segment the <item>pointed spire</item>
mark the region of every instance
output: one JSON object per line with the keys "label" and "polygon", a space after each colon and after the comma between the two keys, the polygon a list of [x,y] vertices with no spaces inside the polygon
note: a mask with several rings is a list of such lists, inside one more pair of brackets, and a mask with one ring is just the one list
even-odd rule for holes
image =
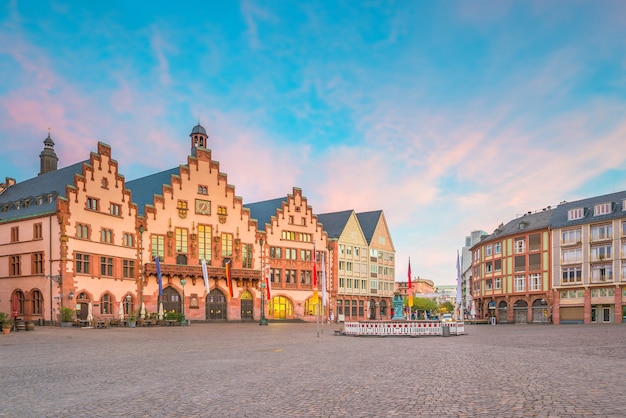
{"label": "pointed spire", "polygon": [[44,174],[48,172],[57,170],[58,158],[54,150],[55,144],[51,137],[50,132],[50,128],[48,128],[48,136],[43,140],[44,148],[40,154],[40,171],[38,175]]}

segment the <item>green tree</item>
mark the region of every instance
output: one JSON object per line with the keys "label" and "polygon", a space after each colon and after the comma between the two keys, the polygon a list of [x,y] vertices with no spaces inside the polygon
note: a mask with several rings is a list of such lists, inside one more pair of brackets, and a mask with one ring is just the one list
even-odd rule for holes
{"label": "green tree", "polygon": [[418,312],[419,313],[426,311],[433,311],[437,309],[437,303],[435,300],[426,298],[418,297],[414,297],[414,310]]}
{"label": "green tree", "polygon": [[447,301],[440,305],[438,310],[441,312],[449,313],[453,313],[455,308],[454,309],[454,305],[449,301]]}

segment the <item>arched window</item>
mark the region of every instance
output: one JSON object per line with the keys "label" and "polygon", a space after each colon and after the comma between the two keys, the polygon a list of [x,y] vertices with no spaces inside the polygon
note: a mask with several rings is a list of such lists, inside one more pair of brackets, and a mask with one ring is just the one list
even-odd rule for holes
{"label": "arched window", "polygon": [[38,290],[33,290],[32,293],[32,313],[35,315],[41,315],[42,313],[43,300],[42,293]]}
{"label": "arched window", "polygon": [[100,313],[103,314],[112,314],[112,299],[110,294],[106,293],[104,294],[103,294],[100,300]]}
{"label": "arched window", "polygon": [[288,299],[284,297],[280,296],[275,296],[269,303],[268,314],[274,318],[272,319],[284,319],[289,318],[293,316],[293,306],[292,302]]}
{"label": "arched window", "polygon": [[134,302],[132,297],[133,296],[129,294],[124,297],[123,302],[123,307],[125,315],[129,315],[133,313],[134,313]]}
{"label": "arched window", "polygon": [[24,294],[21,290],[16,290],[14,294],[17,296],[18,304],[18,316],[20,316],[24,315],[24,303],[25,299]]}

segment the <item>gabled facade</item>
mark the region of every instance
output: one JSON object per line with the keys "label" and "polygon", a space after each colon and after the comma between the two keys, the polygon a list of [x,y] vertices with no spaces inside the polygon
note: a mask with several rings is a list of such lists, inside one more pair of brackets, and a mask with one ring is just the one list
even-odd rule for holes
{"label": "gabled facade", "polygon": [[[270,298],[268,302],[267,319],[301,319],[307,321],[316,321],[322,305],[322,259],[326,263],[324,269],[328,275],[328,240],[325,232],[300,188],[293,188],[293,192],[285,197],[243,205],[253,219],[258,220],[260,234],[263,234],[263,260],[269,275],[270,289]],[[314,299],[314,289],[317,289],[318,299]],[[326,288],[327,293],[333,289]]]}
{"label": "gabled facade", "polygon": [[552,210],[548,209],[534,213],[528,213],[496,229],[493,234],[485,237],[470,249],[472,256],[472,298],[475,306],[476,314],[479,318],[496,317],[499,323],[548,323],[548,306],[553,303],[550,288],[550,231],[549,224]]}
{"label": "gabled facade", "polygon": [[571,202],[564,202],[558,205],[552,218],[552,236],[554,305],[553,316],[554,323],[619,323],[626,319],[626,191]]}

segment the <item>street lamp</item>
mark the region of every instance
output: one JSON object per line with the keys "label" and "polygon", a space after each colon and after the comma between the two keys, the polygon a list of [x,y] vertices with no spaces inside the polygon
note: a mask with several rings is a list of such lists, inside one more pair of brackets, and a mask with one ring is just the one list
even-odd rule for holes
{"label": "street lamp", "polygon": [[268,325],[268,322],[265,316],[264,307],[264,302],[266,285],[264,276],[263,255],[263,241],[264,240],[260,239],[261,257],[261,286],[260,284],[261,290],[261,317],[259,325],[263,326],[264,325]]}
{"label": "street lamp", "polygon": [[182,288],[182,320],[184,324],[186,324],[185,313],[184,300],[185,298],[184,287],[186,283],[186,279],[182,278],[180,281]]}

